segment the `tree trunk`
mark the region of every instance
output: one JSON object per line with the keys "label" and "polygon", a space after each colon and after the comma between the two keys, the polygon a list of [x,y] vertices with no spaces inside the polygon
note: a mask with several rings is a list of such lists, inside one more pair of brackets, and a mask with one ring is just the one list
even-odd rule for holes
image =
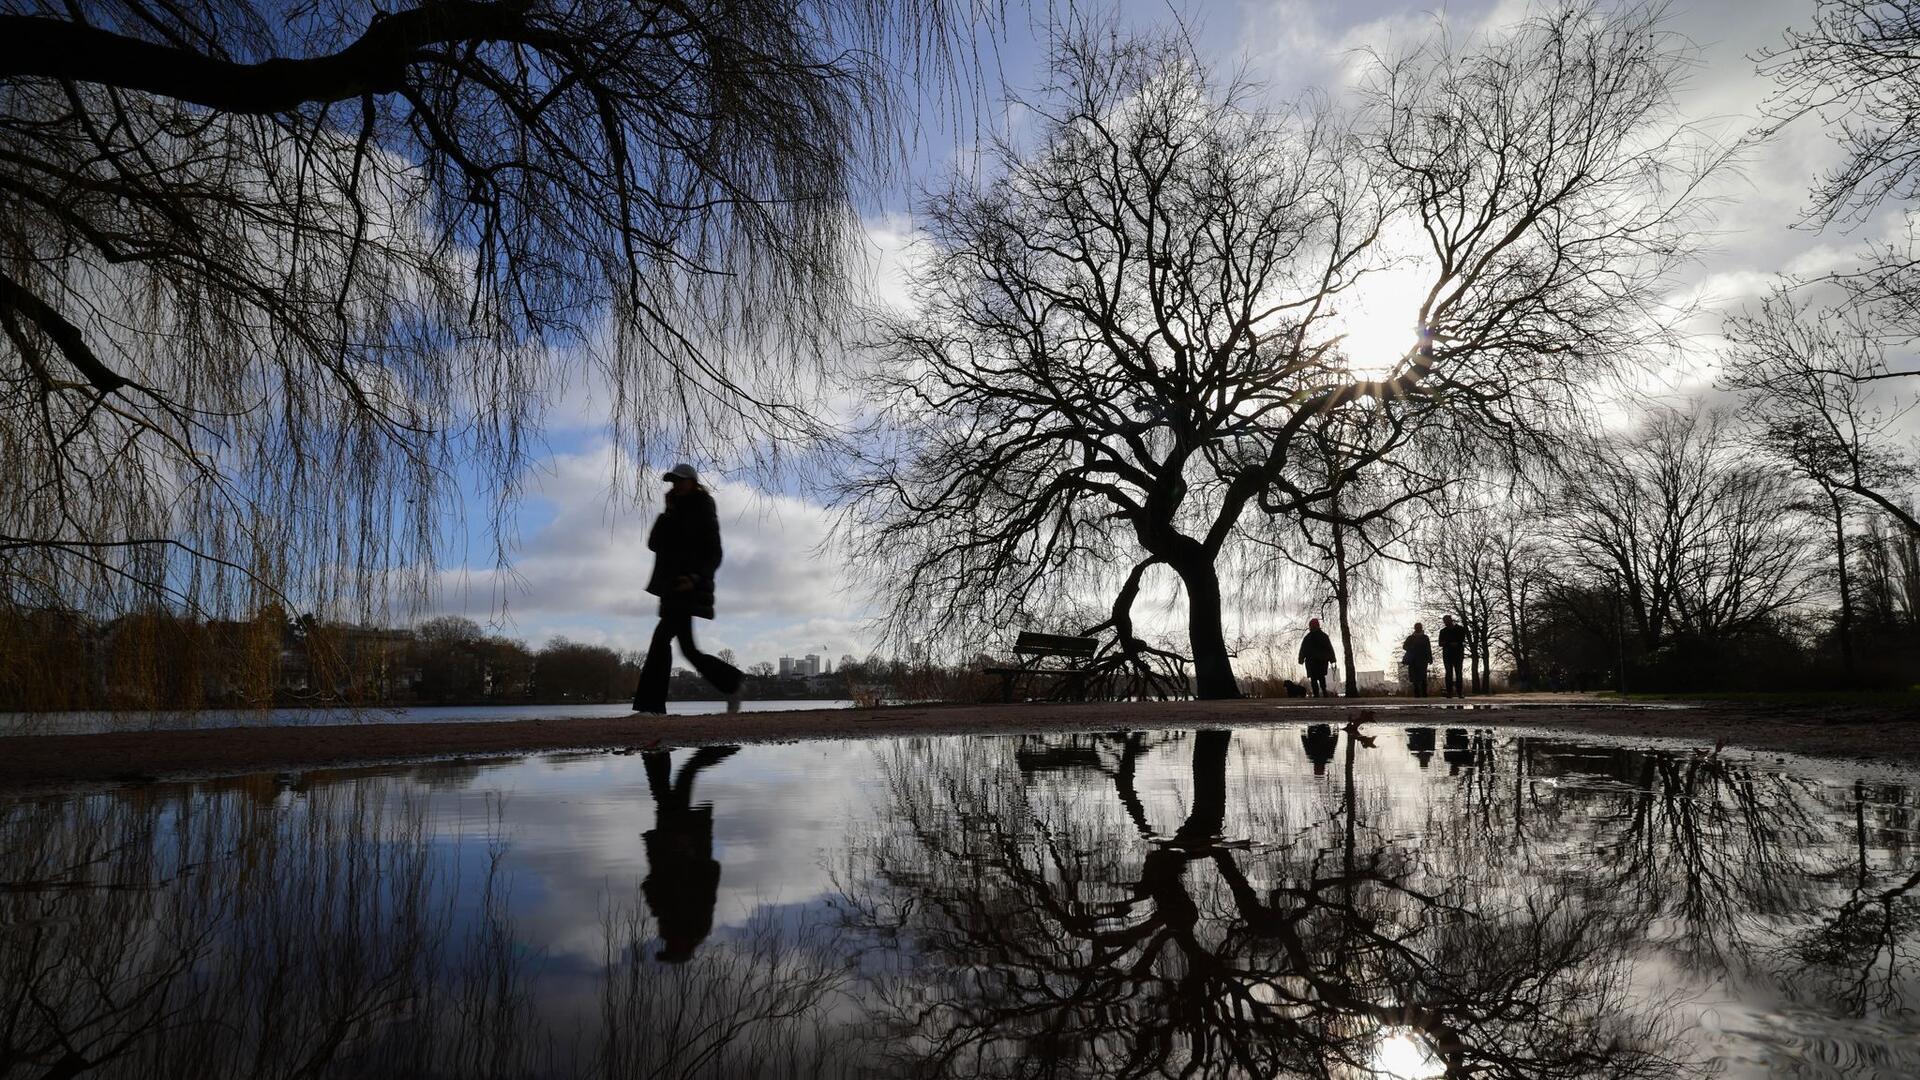
{"label": "tree trunk", "polygon": [[1211,560],[1203,555],[1169,562],[1181,578],[1188,596],[1190,645],[1193,655],[1196,697],[1205,700],[1233,699],[1241,697],[1225,645],[1222,618],[1222,603],[1217,571]]}
{"label": "tree trunk", "polygon": [[1202,730],[1195,733],[1191,769],[1193,790],[1191,808],[1187,817],[1176,833],[1176,839],[1188,842],[1219,841],[1224,825],[1226,806],[1226,768],[1231,742],[1231,732],[1223,730]]}
{"label": "tree trunk", "polygon": [[1845,509],[1838,495],[1830,490],[1829,494],[1833,508],[1840,607],[1837,627],[1843,667],[1851,685],[1855,672],[1855,659],[1852,632],[1852,610],[1851,583],[1846,552]]}
{"label": "tree trunk", "polygon": [[1347,565],[1345,556],[1343,527],[1337,519],[1338,506],[1337,499],[1334,507],[1336,519],[1332,527],[1336,578],[1335,585],[1337,614],[1340,631],[1343,667],[1345,697],[1357,697],[1358,693],[1349,620],[1349,587]]}

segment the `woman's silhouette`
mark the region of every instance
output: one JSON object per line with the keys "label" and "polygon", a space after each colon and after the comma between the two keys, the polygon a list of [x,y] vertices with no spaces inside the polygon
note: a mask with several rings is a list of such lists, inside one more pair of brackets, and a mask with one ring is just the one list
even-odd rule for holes
{"label": "woman's silhouette", "polygon": [[670,963],[686,962],[711,931],[721,866],[713,857],[713,810],[711,804],[692,805],[693,783],[699,772],[738,752],[739,746],[701,747],[680,767],[677,777],[671,775],[670,751],[648,751],[643,758],[656,812],[655,827],[642,833],[649,869],[641,890],[655,921],[663,945],[655,958]]}
{"label": "woman's silhouette", "polygon": [[649,535],[648,546],[655,554],[655,565],[645,591],[660,597],[659,619],[640,676],[633,704],[635,712],[665,714],[673,641],[677,638],[683,655],[727,699],[729,712],[738,712],[742,673],[729,663],[698,651],[692,634],[692,618],[714,618],[715,588],[714,576],[723,559],[715,502],[699,482],[693,466],[681,463],[662,476],[672,485],[664,499],[664,506]]}

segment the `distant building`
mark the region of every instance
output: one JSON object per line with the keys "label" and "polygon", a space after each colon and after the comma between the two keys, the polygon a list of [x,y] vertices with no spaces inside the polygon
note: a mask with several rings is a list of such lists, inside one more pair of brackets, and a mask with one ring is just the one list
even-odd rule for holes
{"label": "distant building", "polygon": [[821,675],[821,657],[816,654],[808,654],[804,661],[804,674],[809,677]]}
{"label": "distant building", "polygon": [[778,662],[778,674],[782,677],[790,677],[796,674],[796,664],[795,659],[789,656],[781,656]]}

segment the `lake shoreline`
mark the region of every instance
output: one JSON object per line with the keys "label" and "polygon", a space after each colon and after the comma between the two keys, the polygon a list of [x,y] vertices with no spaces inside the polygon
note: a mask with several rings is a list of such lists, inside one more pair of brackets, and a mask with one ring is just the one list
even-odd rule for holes
{"label": "lake shoreline", "polygon": [[915,706],[697,715],[543,719],[479,722],[224,728],[0,737],[0,789],[30,790],[567,750],[629,751],[727,743],[755,743],[866,738],[1260,726],[1324,722],[1342,725],[1358,714],[1382,735],[1406,727],[1546,727],[1615,737],[1691,740],[1706,748],[1721,740],[1736,750],[1784,752],[1903,766],[1920,765],[1920,709],[1885,704],[1724,702],[1710,701],[1663,706],[1622,703],[1589,695],[1541,694],[1469,699],[1467,710],[1443,699],[1275,700]]}

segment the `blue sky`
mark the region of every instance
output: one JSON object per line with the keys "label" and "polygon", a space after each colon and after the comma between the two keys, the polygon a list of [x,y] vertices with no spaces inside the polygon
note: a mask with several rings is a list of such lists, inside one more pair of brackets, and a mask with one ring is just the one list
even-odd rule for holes
{"label": "blue sky", "polygon": [[[654,603],[641,592],[651,562],[643,541],[655,507],[650,496],[637,503],[609,487],[616,459],[605,433],[605,407],[588,380],[576,380],[548,416],[544,451],[526,480],[527,499],[511,526],[518,539],[511,578],[494,570],[491,546],[476,530],[447,555],[441,586],[428,614],[462,613],[537,644],[556,634],[630,650],[643,647],[653,627]],[[718,620],[697,626],[705,649],[732,648],[743,664],[810,652],[863,655],[874,645],[857,589],[858,571],[823,550],[831,520],[801,466],[770,490],[746,477],[716,477],[711,483],[720,507],[728,559],[718,578]],[[1527,10],[1521,3],[1400,4],[1372,0],[1339,4],[1296,0],[1249,0],[1182,7],[1128,0],[1116,10],[1123,25],[1164,25],[1178,18],[1206,57],[1224,69],[1238,68],[1282,98],[1316,86],[1339,98],[1366,47],[1388,52],[1415,42],[1443,23],[1454,36],[1510,22]],[[1864,236],[1889,227],[1886,216],[1849,235],[1794,230],[1812,176],[1836,155],[1826,133],[1806,123],[1758,150],[1720,184],[1722,202],[1709,250],[1679,289],[1719,310],[1759,295],[1779,270],[1815,271],[1848,262]],[[1699,64],[1680,102],[1683,113],[1719,138],[1734,139],[1751,126],[1771,85],[1756,76],[1748,56],[1808,14],[1805,0],[1672,4],[1670,26],[1699,46]],[[878,302],[901,302],[901,277],[911,269],[912,207],[906,192],[933,179],[956,155],[950,140],[936,130],[890,200],[868,208],[868,286]],[[1698,323],[1694,345],[1645,378],[1642,392],[1673,400],[1710,392],[1716,316]],[[1425,612],[1402,580],[1385,600],[1360,648],[1363,667],[1380,667],[1387,642]],[[1242,613],[1242,634],[1290,657],[1295,628],[1309,615],[1278,596],[1266,611]],[[999,68],[1015,86],[1037,80],[1041,35],[1020,15],[1001,40]],[[644,467],[656,473],[680,455],[665,451]],[[982,117],[1010,116],[991,104]],[[1258,656],[1245,656],[1240,667],[1258,666]]]}

